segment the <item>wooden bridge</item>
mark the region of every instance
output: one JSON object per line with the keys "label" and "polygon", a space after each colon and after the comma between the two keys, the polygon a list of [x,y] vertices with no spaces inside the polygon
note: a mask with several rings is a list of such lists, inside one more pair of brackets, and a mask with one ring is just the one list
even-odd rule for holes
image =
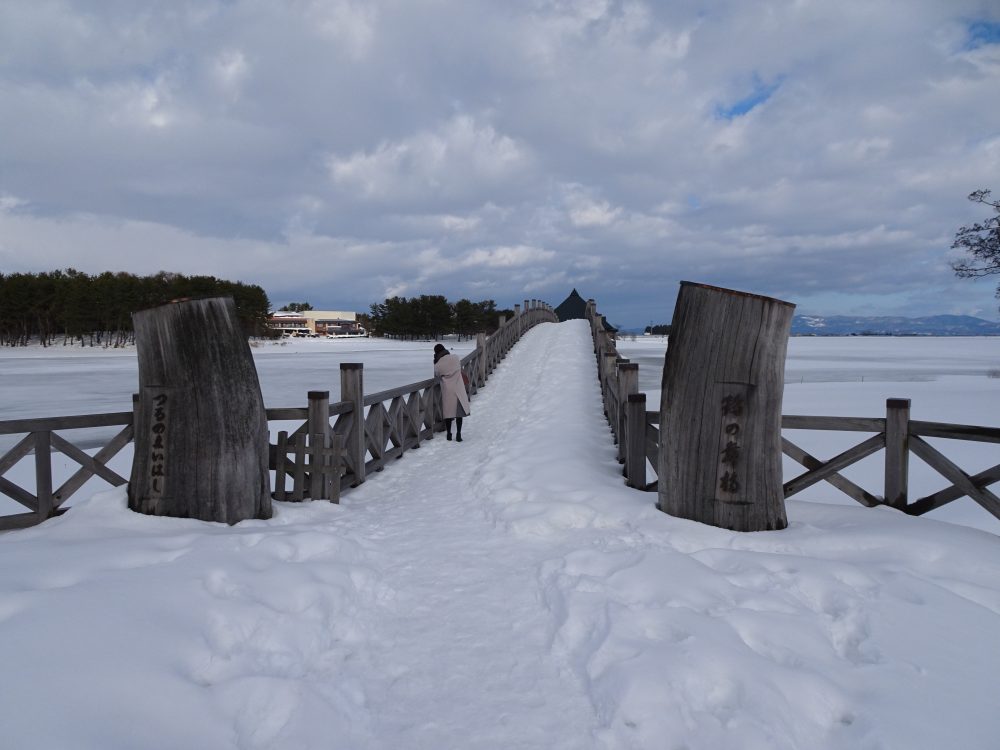
{"label": "wooden bridge", "polygon": [[[806,469],[783,483],[785,499],[823,480],[865,506],[887,505],[917,516],[968,496],[996,517],[1000,519],[1000,500],[988,487],[1000,480],[1000,464],[970,475],[928,442],[928,438],[1000,443],[1000,428],[940,423],[911,420],[909,400],[888,399],[885,414],[877,417],[781,416],[782,452]],[[342,364],[339,400],[331,401],[329,391],[309,392],[306,407],[266,409],[268,422],[300,422],[296,430],[279,432],[275,443],[270,445],[270,469],[274,472],[273,497],[278,500],[322,499],[337,502],[340,496],[442,429],[440,384],[433,378],[371,394],[364,393],[362,364]],[[129,481],[108,467],[108,462],[134,439],[134,411],[0,422],[0,435],[23,435],[0,459],[0,492],[26,507],[27,512],[0,517],[0,530],[29,527],[65,511],[65,502],[93,476],[115,487]],[[591,328],[604,407],[627,485],[641,491],[657,491],[655,474],[660,450],[659,413],[646,410],[646,395],[638,390],[638,366],[621,357],[594,300],[587,301],[586,316]],[[476,349],[460,361],[474,396],[519,338],[535,324],[558,321],[552,309],[543,303],[529,300],[490,337],[478,336]],[[786,434],[801,430],[819,430],[871,434],[864,441],[830,459],[816,458],[795,444]],[[909,497],[909,456],[912,452],[949,481],[947,488],[915,500]],[[884,484],[879,493],[864,489],[843,475],[844,468],[880,451],[884,454]],[[121,428],[92,455],[60,434],[66,430]],[[79,464],[79,469],[58,487],[53,486],[51,452],[60,452]],[[33,454],[35,487],[21,487],[4,476],[12,467]]]}

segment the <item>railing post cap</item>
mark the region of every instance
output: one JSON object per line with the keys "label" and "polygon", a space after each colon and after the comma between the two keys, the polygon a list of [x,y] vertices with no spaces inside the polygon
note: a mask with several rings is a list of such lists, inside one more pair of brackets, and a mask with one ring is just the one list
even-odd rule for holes
{"label": "railing post cap", "polygon": [[897,409],[904,408],[910,408],[911,400],[907,398],[888,398],[886,402],[887,408],[893,408]]}
{"label": "railing post cap", "polygon": [[340,363],[340,370],[359,370],[363,369],[363,363]]}
{"label": "railing post cap", "polygon": [[312,400],[329,399],[330,391],[308,391],[307,395],[307,399]]}
{"label": "railing post cap", "polygon": [[640,364],[626,361],[618,364],[619,369],[626,370],[638,370]]}
{"label": "railing post cap", "polygon": [[628,402],[640,402],[645,403],[646,399],[646,394],[643,392],[634,393],[628,394],[627,398]]}

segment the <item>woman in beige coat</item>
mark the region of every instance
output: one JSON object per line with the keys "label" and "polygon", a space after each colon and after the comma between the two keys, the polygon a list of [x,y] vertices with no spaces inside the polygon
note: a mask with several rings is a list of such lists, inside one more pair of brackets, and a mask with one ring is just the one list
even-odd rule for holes
{"label": "woman in beige coat", "polygon": [[462,442],[462,432],[463,418],[471,414],[469,399],[462,372],[460,360],[456,355],[452,354],[441,344],[436,344],[434,348],[434,375],[441,380],[442,410],[446,426],[446,440],[452,440],[452,421],[456,423],[455,440]]}

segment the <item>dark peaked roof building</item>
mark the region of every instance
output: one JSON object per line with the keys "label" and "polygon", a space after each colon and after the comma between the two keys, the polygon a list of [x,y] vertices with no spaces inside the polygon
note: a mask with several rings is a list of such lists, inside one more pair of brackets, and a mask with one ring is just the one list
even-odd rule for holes
{"label": "dark peaked roof building", "polygon": [[574,288],[568,297],[560,304],[555,308],[555,312],[560,322],[576,319],[585,319],[586,315],[586,302]]}
{"label": "dark peaked roof building", "polygon": [[[587,303],[574,288],[568,297],[560,304],[555,308],[555,312],[560,322],[577,319],[585,319]],[[605,329],[613,333],[618,330],[604,320]]]}

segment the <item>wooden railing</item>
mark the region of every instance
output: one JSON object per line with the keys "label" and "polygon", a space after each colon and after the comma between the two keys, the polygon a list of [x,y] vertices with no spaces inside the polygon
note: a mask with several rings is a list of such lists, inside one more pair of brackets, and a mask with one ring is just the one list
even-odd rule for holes
{"label": "wooden railing", "polygon": [[[108,468],[107,464],[133,438],[133,413],[129,412],[7,421],[0,422],[0,435],[27,434],[0,458],[0,492],[26,507],[30,511],[0,517],[0,530],[23,528],[64,512],[62,506],[91,476],[98,476],[112,486],[121,486],[129,481]],[[92,456],[60,435],[58,431],[107,427],[122,427],[117,433]],[[35,493],[7,479],[4,475],[30,453],[34,453]],[[58,488],[53,487],[51,456],[53,451],[63,453],[81,466]]]}
{"label": "wooden railing", "polygon": [[[784,482],[784,497],[788,498],[821,481],[825,481],[859,503],[869,507],[887,505],[912,515],[921,515],[963,497],[969,497],[1000,520],[1000,499],[988,487],[1000,480],[1000,463],[971,476],[926,440],[932,438],[1000,444],[1000,428],[910,420],[910,401],[906,399],[887,399],[885,416],[876,418],[784,415],[781,423],[783,432],[802,430],[872,433],[860,443],[827,460],[816,458],[782,435],[782,452],[805,468],[805,472]],[[587,318],[591,326],[604,406],[627,485],[641,490],[657,491],[657,480],[647,481],[650,473],[655,474],[659,465],[660,412],[646,410],[646,394],[638,391],[638,366],[619,355],[613,335],[607,330],[604,317],[598,314],[593,299],[587,302]],[[846,468],[880,451],[884,451],[884,482],[881,495],[869,492],[840,473]],[[915,500],[909,498],[909,457],[912,452],[950,483],[946,488]]]}
{"label": "wooden railing", "polygon": [[[340,400],[332,404],[326,391],[309,392],[307,407],[266,409],[269,422],[301,422],[294,431],[278,431],[277,442],[269,446],[269,468],[275,472],[274,497],[278,500],[326,499],[336,502],[341,493],[364,482],[368,473],[377,472],[442,429],[440,383],[434,378],[367,395],[363,389],[363,365],[342,363]],[[124,412],[21,420],[0,421],[0,435],[25,435],[0,458],[0,493],[22,504],[29,512],[0,516],[0,531],[31,526],[65,512],[64,502],[94,476],[113,486],[122,486],[129,481],[108,467],[108,462],[133,439],[133,411]],[[497,331],[489,337],[479,334],[476,349],[460,360],[469,382],[470,395],[476,395],[522,334],[540,322],[558,322],[553,310],[543,302],[525,300],[524,310],[516,304],[514,317],[502,321]],[[94,428],[121,427],[108,442],[99,441],[93,456],[58,433],[70,430],[90,430],[79,442],[94,443]],[[6,473],[30,454],[34,455],[34,492],[4,477]],[[52,452],[64,453],[81,467],[57,488],[53,488]]]}

